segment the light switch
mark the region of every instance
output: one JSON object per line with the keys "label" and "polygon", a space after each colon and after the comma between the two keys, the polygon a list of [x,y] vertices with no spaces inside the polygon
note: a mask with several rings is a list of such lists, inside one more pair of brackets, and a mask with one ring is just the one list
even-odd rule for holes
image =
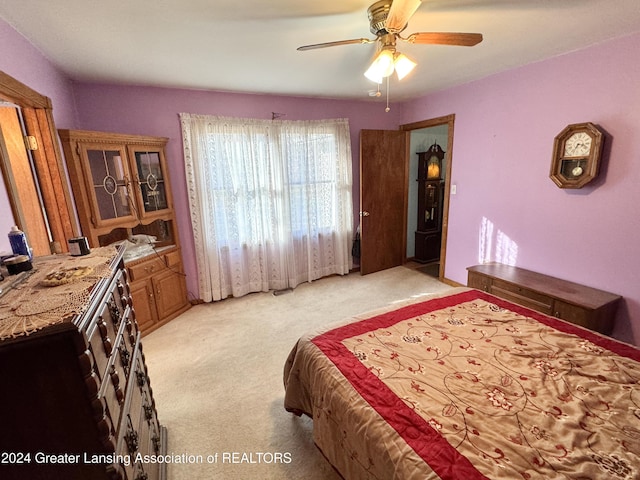
{"label": "light switch", "polygon": [[455,195],[457,192],[457,186],[456,184],[452,184],[451,187],[451,195]]}

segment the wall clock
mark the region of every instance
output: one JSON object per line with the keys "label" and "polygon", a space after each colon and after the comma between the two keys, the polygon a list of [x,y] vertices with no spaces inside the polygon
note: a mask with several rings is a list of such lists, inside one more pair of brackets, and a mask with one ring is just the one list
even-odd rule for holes
{"label": "wall clock", "polygon": [[598,176],[602,153],[603,141],[603,133],[591,122],[570,124],[555,137],[554,142],[553,154],[550,173],[550,177],[559,188],[581,188]]}

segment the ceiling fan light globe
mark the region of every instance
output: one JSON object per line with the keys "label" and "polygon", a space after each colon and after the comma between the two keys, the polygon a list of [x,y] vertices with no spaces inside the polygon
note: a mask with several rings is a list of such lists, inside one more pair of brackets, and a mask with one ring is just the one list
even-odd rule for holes
{"label": "ceiling fan light globe", "polygon": [[383,78],[382,76],[379,76],[377,72],[373,70],[371,66],[364,74],[365,77],[374,82],[378,84],[382,84]]}
{"label": "ceiling fan light globe", "polygon": [[381,51],[374,62],[377,64],[377,67],[382,77],[387,77],[393,74],[394,70],[394,52],[386,49]]}
{"label": "ceiling fan light globe", "polygon": [[394,70],[394,52],[390,50],[385,49],[380,51],[373,61],[369,68],[365,73],[366,77],[381,84],[383,78],[387,77],[393,74]]}
{"label": "ceiling fan light globe", "polygon": [[401,80],[406,76],[416,67],[417,63],[412,60],[404,54],[400,54],[395,57],[394,67],[399,80]]}

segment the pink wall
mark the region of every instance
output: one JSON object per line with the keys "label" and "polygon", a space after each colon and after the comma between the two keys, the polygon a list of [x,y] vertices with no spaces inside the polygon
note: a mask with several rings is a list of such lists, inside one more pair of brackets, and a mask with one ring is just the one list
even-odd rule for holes
{"label": "pink wall", "polygon": [[[358,183],[357,142],[360,128],[395,128],[399,125],[450,114],[456,114],[452,179],[459,191],[451,200],[446,277],[466,284],[466,267],[478,263],[480,245],[491,245],[489,259],[504,258],[496,247],[510,245],[511,258],[520,266],[617,293],[625,297],[614,334],[617,338],[640,344],[640,255],[637,241],[640,236],[640,142],[640,91],[637,86],[640,75],[640,33],[424,97],[395,107],[386,115],[380,105],[367,101],[357,102],[89,84],[74,85],[7,24],[0,20],[0,69],[52,99],[57,126],[165,136],[170,138],[168,153],[190,290],[195,291],[195,267],[185,185],[178,112],[270,118],[272,111],[286,113],[285,120],[349,117],[352,131],[355,197]],[[560,190],[548,177],[553,137],[568,124],[586,121],[597,123],[609,133],[601,178],[579,191]],[[494,227],[490,235],[482,230],[483,223]]]}
{"label": "pink wall", "polygon": [[[457,185],[457,194],[451,197],[447,252],[446,277],[466,284],[466,267],[479,263],[481,245],[493,245],[491,260],[501,259],[500,245],[509,245],[516,265],[616,293],[624,297],[623,309],[618,316],[614,336],[640,345],[640,107],[640,56],[640,33],[497,75],[421,98],[404,106],[402,124],[455,113],[452,183]],[[554,137],[568,124],[587,121],[600,125],[608,134],[600,177],[580,190],[561,190],[548,178]],[[492,235],[483,234],[483,223],[493,225]]]}
{"label": "pink wall", "polygon": [[[0,56],[0,70],[52,100],[54,121],[58,127],[73,128],[77,126],[76,121],[75,106],[72,87],[72,83],[51,64],[38,50],[6,23],[0,19],[0,45],[2,45],[2,52]],[[3,180],[0,175],[0,217],[3,230],[0,234],[0,251],[11,251],[6,234],[8,230],[7,224],[13,223],[13,215],[6,188]]]}
{"label": "pink wall", "polygon": [[75,128],[77,124],[72,85],[69,79],[55,67],[30,43],[7,23],[0,19],[0,45],[2,45],[2,52],[0,56],[0,70],[52,100],[54,119],[58,128]]}
{"label": "pink wall", "polygon": [[352,141],[354,194],[354,212],[359,211],[359,133],[361,129],[397,129],[401,108],[392,108],[392,112],[384,113],[384,104],[367,101],[351,101],[227,93],[206,91],[90,84],[77,84],[75,90],[82,129],[162,136],[168,137],[167,154],[187,280],[187,287],[190,293],[197,297],[196,267],[183,160],[182,139],[178,114],[182,112],[226,116],[254,118],[272,118],[272,112],[285,113],[284,120],[349,118]]}

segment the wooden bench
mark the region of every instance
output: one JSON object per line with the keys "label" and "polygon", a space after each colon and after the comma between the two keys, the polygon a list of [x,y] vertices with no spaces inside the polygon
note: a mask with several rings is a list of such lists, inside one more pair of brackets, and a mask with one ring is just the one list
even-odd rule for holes
{"label": "wooden bench", "polygon": [[622,296],[516,267],[497,263],[491,263],[468,267],[468,286],[487,292],[512,302],[604,334],[610,334],[613,329],[616,311]]}

